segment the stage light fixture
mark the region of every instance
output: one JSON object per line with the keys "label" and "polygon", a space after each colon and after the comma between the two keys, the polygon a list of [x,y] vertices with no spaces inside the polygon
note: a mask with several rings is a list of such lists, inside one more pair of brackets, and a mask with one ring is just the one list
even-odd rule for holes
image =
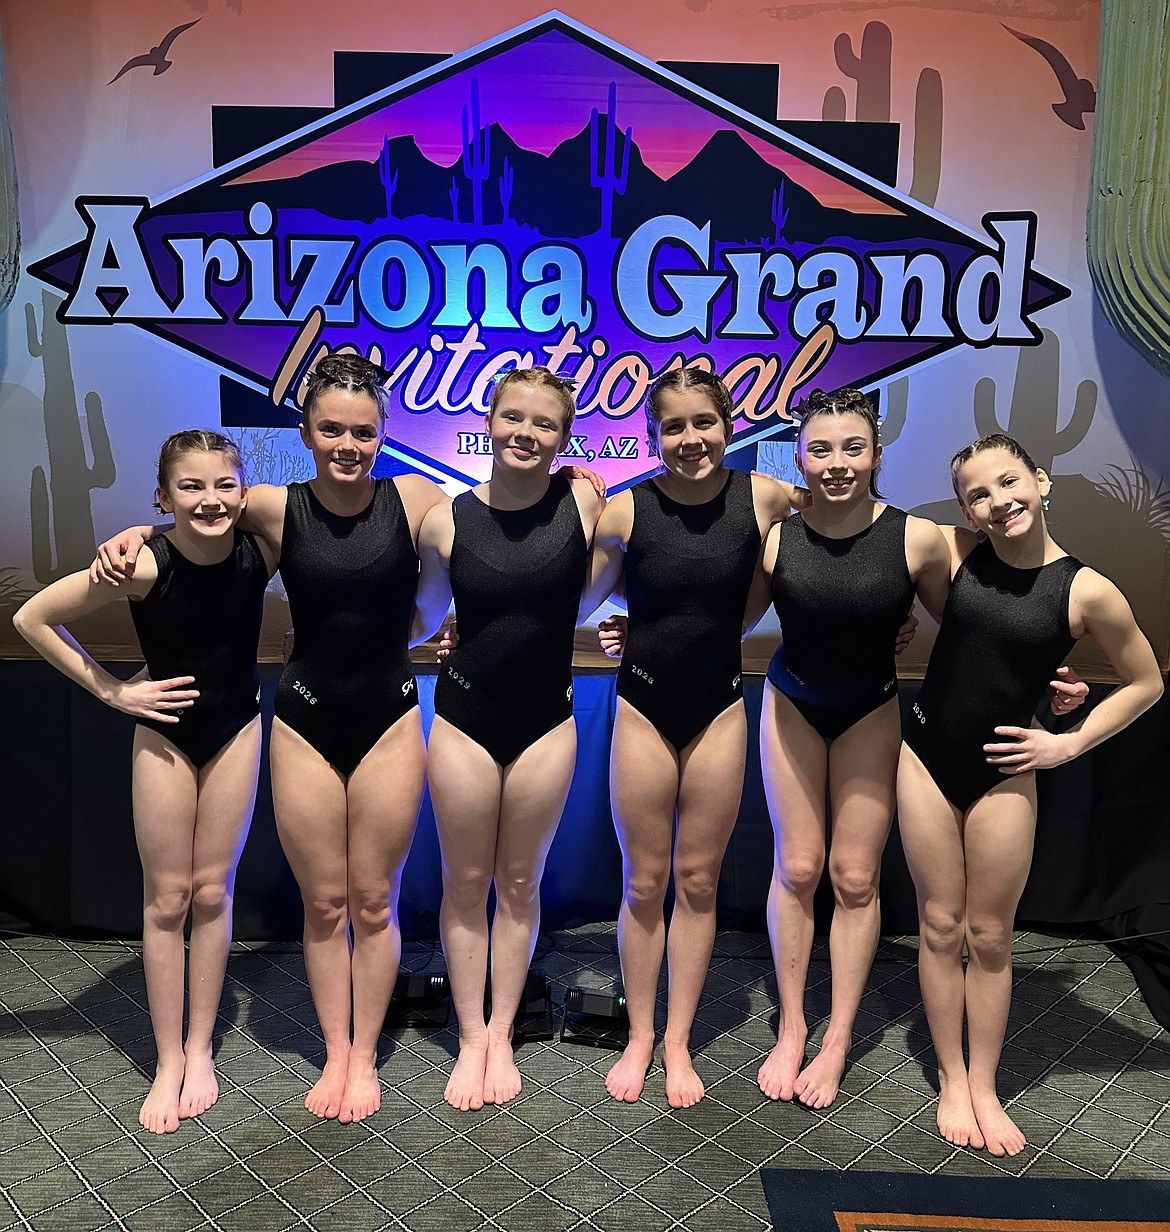
{"label": "stage light fixture", "polygon": [[389,1031],[409,1027],[436,1029],[446,1027],[450,1014],[449,980],[445,972],[425,974],[400,970],[384,1022],[384,1029]]}
{"label": "stage light fixture", "polygon": [[629,1024],[625,998],[621,992],[609,992],[575,986],[566,990],[560,1039],[565,1042],[575,1043],[593,1047],[617,1050],[624,1049],[628,1042]]}

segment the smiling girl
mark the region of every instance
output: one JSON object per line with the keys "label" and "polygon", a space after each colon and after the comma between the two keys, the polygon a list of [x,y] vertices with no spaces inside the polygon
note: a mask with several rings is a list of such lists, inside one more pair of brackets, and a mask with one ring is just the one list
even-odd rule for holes
{"label": "smiling girl", "polygon": [[[986,1148],[994,1155],[1017,1155],[1027,1140],[998,1100],[996,1077],[1010,1006],[1012,926],[1031,862],[1036,821],[1035,771],[1063,764],[1118,732],[1157,700],[1163,687],[1155,657],[1117,586],[1069,555],[1050,537],[1043,512],[1052,482],[1012,437],[994,433],[956,453],[951,466],[953,485],[969,530],[948,529],[952,584],[937,641],[905,735],[897,782],[899,829],[918,897],[920,929],[919,969],[923,1000],[938,1061],[940,1092],[937,1126],[947,1142]],[[1051,735],[1031,718],[1046,682],[1079,637],[1092,635],[1122,683],[1069,731]],[[962,1051],[965,1020],[969,1057]]]}
{"label": "smiling girl", "polygon": [[[139,1114],[140,1125],[154,1133],[174,1132],[183,1118],[199,1116],[219,1097],[210,1048],[230,943],[235,872],[253,810],[261,738],[256,660],[263,595],[274,561],[264,544],[236,528],[248,501],[240,454],[233,443],[216,432],[193,430],[171,435],[160,450],[157,505],[174,516],[174,528],[151,542],[131,581],[119,588],[78,573],[53,583],[23,606],[13,625],[50,663],[109,706],[136,717],[132,763],[134,827],[144,879],[143,954],[148,1001],[157,1051],[156,1077]],[[127,682],[112,677],[72,638],[66,625],[127,597],[147,668]],[[189,1021],[184,1043],[184,928],[190,914]]]}
{"label": "smiling girl", "polygon": [[[521,1092],[521,1077],[513,1058],[511,1032],[538,932],[542,872],[567,797],[575,763],[576,734],[572,712],[572,649],[589,549],[602,502],[590,483],[549,469],[568,439],[575,411],[571,384],[541,367],[510,372],[497,382],[486,421],[493,457],[490,479],[431,511],[422,526],[420,606],[444,614],[453,594],[459,641],[439,670],[429,748],[428,777],[442,854],[443,888],[440,929],[459,1025],[459,1055],[445,1090],[446,1101],[462,1111],[505,1102]],[[497,905],[489,937],[487,900],[494,885]],[[491,1018],[484,1023],[484,1000],[490,966]]]}
{"label": "smiling girl", "polygon": [[[648,439],[663,461],[662,473],[615,497],[601,516],[596,537],[593,585],[607,593],[623,573],[629,612],[628,637],[618,679],[618,697],[611,756],[611,799],[623,860],[624,886],[618,926],[620,959],[630,1024],[629,1045],[605,1079],[611,1097],[630,1102],[639,1098],[654,1051],[657,984],[665,951],[670,979],[663,1053],[668,1103],[675,1108],[693,1106],[706,1093],[690,1055],[690,1034],[714,942],[716,886],[742,793],[747,733],[741,678],[741,633],[762,539],[772,524],[790,514],[792,489],[766,477],[727,469],[722,462],[733,432],[731,395],[718,376],[683,367],[661,377],[650,390],[647,407]],[[668,931],[664,918],[664,900],[673,871],[675,899]]]}

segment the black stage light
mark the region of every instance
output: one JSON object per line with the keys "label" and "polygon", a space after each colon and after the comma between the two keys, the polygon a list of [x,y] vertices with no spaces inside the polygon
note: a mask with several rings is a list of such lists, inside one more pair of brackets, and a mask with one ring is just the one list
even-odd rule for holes
{"label": "black stage light", "polygon": [[[528,1042],[552,1040],[556,1035],[552,1019],[552,1004],[549,983],[543,972],[538,969],[533,969],[528,972],[513,1024],[513,1048]],[[491,1017],[491,991],[489,982],[485,989],[484,1019],[489,1022]]]}
{"label": "black stage light", "polygon": [[570,987],[565,993],[564,1012],[560,1037],[562,1041],[615,1050],[624,1049],[628,1042],[629,1024],[625,998],[621,992],[609,992],[579,987]]}
{"label": "black stage light", "polygon": [[389,1031],[406,1027],[431,1028],[442,1028],[447,1025],[450,1013],[449,981],[445,972],[422,974],[400,970],[384,1023],[384,1029]]}
{"label": "black stage light", "polygon": [[534,969],[529,971],[514,1022],[513,1041],[514,1046],[529,1042],[552,1040],[555,1036],[552,1014],[552,1005],[549,982],[542,972]]}

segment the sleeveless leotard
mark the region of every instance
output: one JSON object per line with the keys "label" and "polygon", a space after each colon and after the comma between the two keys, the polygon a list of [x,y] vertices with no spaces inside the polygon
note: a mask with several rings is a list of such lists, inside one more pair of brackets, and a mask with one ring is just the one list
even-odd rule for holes
{"label": "sleeveless leotard", "polygon": [[1034,569],[1018,569],[1001,562],[990,542],[984,541],[970,552],[955,575],[923,683],[905,730],[905,739],[951,804],[964,812],[1006,777],[986,759],[983,744],[1003,742],[994,732],[995,726],[1029,726],[1046,686],[1075,643],[1069,628],[1069,595],[1075,574],[1084,566],[1069,555]]}
{"label": "sleeveless leotard", "polygon": [[490,507],[469,490],[454,499],[452,510],[455,530],[450,567],[451,586],[460,640],[440,672],[435,691],[435,712],[481,745],[502,767],[511,763],[530,745],[572,715],[572,640],[585,576],[588,547],[571,484],[560,474],[552,476],[546,493],[530,508],[509,511]]}
{"label": "sleeveless leotard", "polygon": [[221,562],[204,566],[187,559],[165,535],[149,540],[146,545],[155,559],[159,575],[146,596],[130,602],[131,614],[150,676],[154,680],[192,675],[199,696],[174,725],[139,719],[139,724],[159,732],[198,768],[205,765],[258,714],[259,679],[256,658],[261,625],[263,596],[270,575],[252,535],[235,529],[233,551]]}
{"label": "sleeveless leotard", "polygon": [[916,592],[907,568],[905,546],[906,513],[888,505],[868,528],[846,538],[830,538],[817,533],[797,514],[783,524],[770,588],[784,639],[769,663],[767,678],[825,739],[835,739],[876,708],[896,697],[895,637],[909,612]]}
{"label": "sleeveless leotard", "polygon": [[370,505],[356,516],[341,516],[326,510],[306,482],[288,485],[280,570],[288,596],[294,631],[294,652],[278,683],[274,714],[311,744],[335,769],[348,776],[388,728],[419,702],[408,647],[419,564],[402,501],[392,479],[378,479]]}
{"label": "sleeveless leotard", "polygon": [[684,505],[669,498],[651,478],[633,487],[634,519],[625,559],[625,584],[629,616],[627,641],[618,675],[617,693],[650,721],[676,749],[681,751],[727,708],[742,698],[741,642],[746,603],[759,553],[760,537],[753,504],[750,474],[728,469],[725,486],[712,500],[700,505]]}

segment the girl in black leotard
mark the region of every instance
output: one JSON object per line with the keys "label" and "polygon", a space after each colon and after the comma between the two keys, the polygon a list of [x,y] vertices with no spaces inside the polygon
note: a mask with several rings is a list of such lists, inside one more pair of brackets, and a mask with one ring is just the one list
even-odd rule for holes
{"label": "girl in black leotard", "polygon": [[[664,948],[669,956],[669,997],[663,1053],[668,1101],[673,1108],[694,1105],[705,1089],[691,1062],[689,1038],[714,939],[716,884],[740,800],[746,752],[746,722],[740,682],[740,641],[744,614],[761,540],[771,524],[789,514],[791,489],[765,477],[728,471],[722,461],[732,434],[731,396],[719,378],[697,369],[679,369],[661,378],[650,391],[647,414],[650,440],[663,457],[663,473],[610,501],[599,523],[594,553],[595,573],[606,592],[623,571],[630,611],[628,643],[622,665],[611,759],[611,798],[623,857],[624,889],[619,918],[619,944],[630,1027],[629,1045],[606,1078],[607,1091],[619,1101],[637,1100],[654,1053],[654,1009]],[[675,902],[668,935],[662,909],[673,867]]]}
{"label": "girl in black leotard", "polygon": [[[588,553],[601,502],[588,481],[548,472],[567,441],[574,413],[571,386],[544,368],[510,371],[495,387],[486,425],[494,454],[490,479],[431,512],[422,528],[420,603],[444,611],[453,591],[459,643],[440,668],[428,754],[428,777],[443,859],[443,897],[440,927],[459,1025],[460,1053],[444,1094],[461,1111],[515,1098],[522,1086],[512,1055],[511,1032],[538,931],[542,871],[568,793],[575,761],[576,737],[572,714],[572,648]],[[497,909],[488,940],[487,898],[494,883]],[[484,1022],[484,993],[490,965],[491,1021]]]}
{"label": "girl in black leotard", "polygon": [[[881,455],[876,418],[867,397],[856,389],[827,394],[816,389],[803,405],[795,459],[811,493],[811,507],[771,531],[763,554],[760,599],[771,593],[785,638],[770,664],[764,691],[760,737],[762,771],[775,837],[775,858],[767,915],[780,999],[779,1040],[757,1074],[761,1089],[770,1097],[824,1108],[835,1098],[851,1043],[853,1025],[881,929],[878,884],[881,857],[892,821],[900,734],[894,640],[918,592],[933,615],[941,613],[949,582],[947,549],[937,526],[879,502],[875,478]],[[832,969],[831,1016],[816,1058],[803,1067],[807,1033],[803,998],[813,937],[813,899],[825,862],[827,793],[831,803],[832,839],[829,869],[836,904],[829,938]]]}
{"label": "girl in black leotard", "polygon": [[[1062,764],[1120,730],[1161,696],[1162,684],[1154,654],[1114,584],[1070,558],[1049,536],[1042,508],[1051,482],[1013,438],[998,434],[981,439],[954,456],[951,473],[964,518],[985,540],[959,529],[949,532],[953,586],[899,764],[897,791],[900,833],[918,895],[921,936],[919,967],[923,1000],[938,1060],[940,1097],[937,1121],[941,1135],[955,1145],[985,1146],[994,1155],[1018,1154],[1026,1139],[997,1099],[996,1073],[1010,1005],[1012,925],[1030,865],[1036,817],[1035,770]],[[1045,683],[1074,640],[1091,633],[1122,683],[1069,732],[1053,736],[1030,720]],[[970,672],[956,674],[956,665],[974,665]],[[969,1057],[962,1051],[965,1018]]]}
{"label": "girl in black leotard", "polygon": [[[289,570],[285,579],[296,635],[293,659],[281,682],[271,741],[273,801],[281,843],[300,887],[305,909],[304,948],[306,971],[327,1049],[324,1072],[304,1103],[314,1115],[358,1122],[381,1107],[375,1052],[401,955],[396,901],[425,780],[425,748],[407,652],[418,567],[415,545],[425,513],[447,498],[420,475],[375,481],[370,473],[385,435],[386,371],[359,356],[338,353],[319,360],[307,379],[300,436],[315,458],[317,476],[306,485],[251,488],[244,527],[255,532]],[[130,535],[102,545],[104,557],[133,563],[138,540]],[[435,631],[417,623],[415,641]]]}
{"label": "girl in black leotard", "polygon": [[[229,440],[215,432],[189,431],[172,436],[163,444],[158,471],[158,503],[174,517],[174,527],[143,556],[133,579],[120,588],[75,574],[57,581],[30,600],[14,617],[14,626],[53,665],[110,706],[136,717],[133,758],[134,825],[144,878],[143,953],[147,994],[158,1057],[155,1080],[139,1114],[140,1125],[154,1133],[174,1132],[182,1118],[199,1116],[218,1096],[210,1045],[230,943],[235,871],[254,805],[260,744],[256,658],[263,593],[274,565],[266,547],[236,527],[247,498],[239,452]],[[147,669],[127,682],[111,677],[69,634],[65,626],[128,596]],[[184,927],[191,914],[188,1032],[184,1043]]]}

